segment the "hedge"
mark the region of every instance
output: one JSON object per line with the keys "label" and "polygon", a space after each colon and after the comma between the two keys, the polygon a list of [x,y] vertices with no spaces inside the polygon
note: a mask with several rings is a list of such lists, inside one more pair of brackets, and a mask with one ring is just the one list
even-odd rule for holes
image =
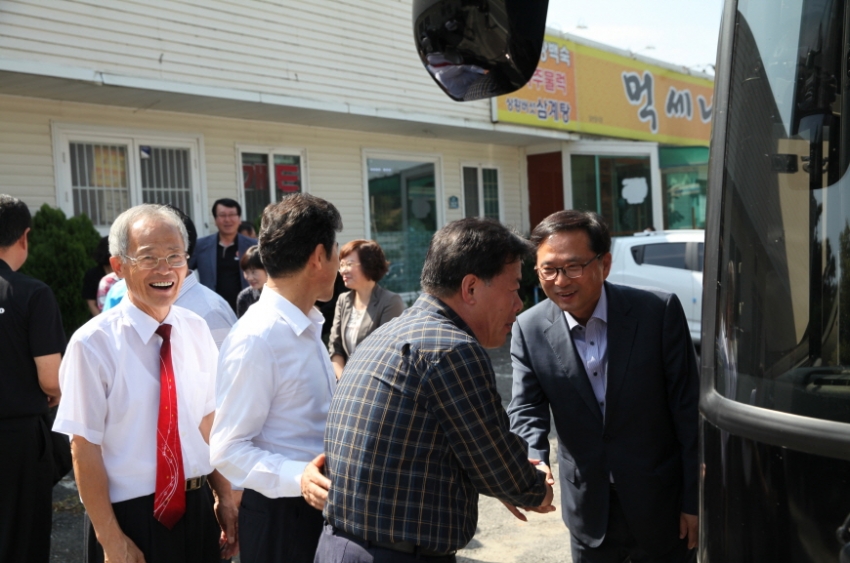
{"label": "hedge", "polygon": [[92,317],[82,296],[82,284],[85,272],[96,265],[91,256],[101,237],[87,216],[82,215],[68,219],[62,211],[44,204],[34,216],[32,229],[29,236],[29,250],[28,259],[20,271],[42,281],[51,287],[57,299],[61,312],[65,331],[69,338],[74,331]]}

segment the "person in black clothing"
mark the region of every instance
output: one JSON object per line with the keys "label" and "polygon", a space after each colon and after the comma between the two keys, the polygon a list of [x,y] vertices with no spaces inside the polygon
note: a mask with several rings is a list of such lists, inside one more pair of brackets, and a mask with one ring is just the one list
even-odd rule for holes
{"label": "person in black clothing", "polygon": [[103,303],[97,303],[97,296],[99,284],[102,278],[107,275],[113,272],[109,261],[108,237],[104,236],[101,239],[92,255],[97,265],[86,272],[84,276],[82,291],[82,296],[86,303],[93,317],[101,312]]}
{"label": "person in black clothing", "polygon": [[45,563],[49,560],[52,508],[53,466],[50,432],[43,417],[60,399],[58,372],[65,341],[60,312],[55,296],[46,284],[17,272],[28,257],[28,234],[31,228],[31,215],[26,205],[18,199],[0,194],[0,343],[0,363],[3,367],[0,377],[0,449],[4,457],[0,469],[0,481],[4,486],[4,493],[0,497],[0,561],[25,561],[29,563]]}

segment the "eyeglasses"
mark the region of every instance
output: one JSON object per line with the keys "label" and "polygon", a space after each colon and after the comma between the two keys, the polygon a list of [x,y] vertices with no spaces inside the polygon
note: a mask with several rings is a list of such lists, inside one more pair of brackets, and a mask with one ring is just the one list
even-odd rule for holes
{"label": "eyeglasses", "polygon": [[160,260],[164,260],[169,267],[174,268],[179,268],[186,265],[189,257],[188,254],[175,253],[162,258],[151,256],[132,257],[124,255],[123,258],[132,262],[139,268],[145,270],[157,268]]}
{"label": "eyeglasses", "polygon": [[563,273],[566,277],[574,279],[583,276],[583,269],[594,261],[602,257],[602,254],[598,254],[583,264],[573,264],[560,267],[552,267],[548,266],[544,267],[535,267],[539,277],[545,281],[551,281],[556,279],[559,273]]}
{"label": "eyeglasses", "polygon": [[217,213],[216,218],[226,219],[233,218],[238,218],[241,216],[237,213],[230,213],[228,214],[218,214]]}
{"label": "eyeglasses", "polygon": [[361,264],[357,262],[347,261],[342,260],[341,259],[339,268],[340,270],[347,269],[352,269],[355,267],[360,265]]}

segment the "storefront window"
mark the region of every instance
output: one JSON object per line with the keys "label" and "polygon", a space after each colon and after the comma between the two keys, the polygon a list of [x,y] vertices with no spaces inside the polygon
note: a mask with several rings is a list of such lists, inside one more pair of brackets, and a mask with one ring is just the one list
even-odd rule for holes
{"label": "storefront window", "polygon": [[623,156],[571,155],[573,201],[573,208],[581,210],[595,211],[604,217],[610,228],[612,236],[630,235],[652,226],[652,205],[650,160],[648,156]]}
{"label": "storefront window", "polygon": [[381,285],[392,291],[402,293],[418,291],[421,271],[431,238],[437,229],[437,216],[434,163],[367,158],[369,205],[371,235],[382,247],[390,263],[390,268]]}
{"label": "storefront window", "polygon": [[664,216],[664,229],[705,229],[705,212],[708,159],[708,147],[661,147],[659,151],[659,160],[662,176]]}
{"label": "storefront window", "polygon": [[[245,208],[245,219],[252,221],[261,216],[264,209],[270,203],[279,201],[285,196],[302,191],[301,170],[301,159],[299,155],[271,153],[242,152],[243,189]],[[268,164],[271,159],[275,167],[270,172]]]}

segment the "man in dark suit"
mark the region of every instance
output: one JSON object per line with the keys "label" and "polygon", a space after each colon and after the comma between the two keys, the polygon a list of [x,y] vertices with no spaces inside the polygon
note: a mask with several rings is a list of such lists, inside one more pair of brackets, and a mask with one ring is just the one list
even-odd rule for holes
{"label": "man in dark suit", "polygon": [[528,441],[530,457],[549,463],[550,406],[559,440],[558,454],[563,518],[571,533],[573,563],[619,563],[630,557],[634,563],[687,561],[697,543],[698,475],[698,377],[695,353],[682,307],[675,295],[620,286],[605,282],[611,266],[610,233],[600,217],[594,213],[569,210],[550,215],[535,228],[530,239],[537,247],[537,272],[548,299],[518,317],[512,331],[513,397],[508,410],[513,431]]}
{"label": "man in dark suit", "polygon": [[241,206],[236,200],[226,198],[214,201],[212,211],[218,232],[198,239],[192,256],[189,261],[189,268],[195,271],[203,285],[213,290],[225,299],[235,312],[236,299],[240,291],[249,286],[240,267],[240,259],[250,246],[257,244],[257,240],[237,233],[241,222]]}

